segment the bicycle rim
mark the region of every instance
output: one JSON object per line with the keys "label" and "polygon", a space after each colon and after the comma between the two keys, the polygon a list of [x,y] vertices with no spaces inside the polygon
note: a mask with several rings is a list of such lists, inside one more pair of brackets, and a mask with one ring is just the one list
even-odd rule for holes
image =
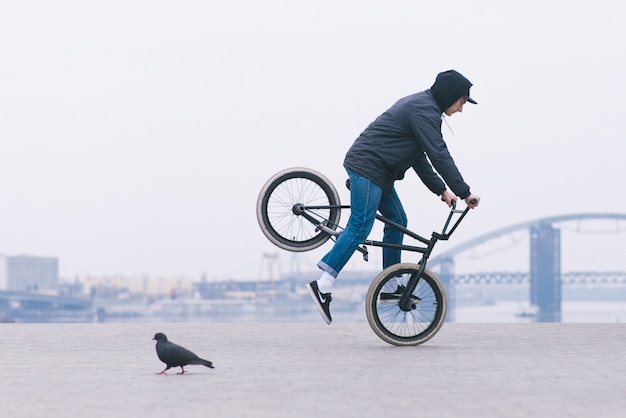
{"label": "bicycle rim", "polygon": [[399,296],[390,299],[381,297],[382,293],[388,294],[399,286],[407,286],[410,277],[418,273],[419,265],[408,263],[402,263],[390,267],[382,271],[374,280],[370,286],[366,298],[366,313],[368,321],[373,331],[383,340],[394,345],[419,345],[431,339],[439,330],[444,323],[447,307],[447,299],[444,288],[440,281],[432,271],[425,269],[421,275],[416,288],[411,297],[414,307],[408,312],[401,310],[399,304]]}
{"label": "bicycle rim", "polygon": [[278,247],[289,251],[298,252],[309,251],[322,245],[330,238],[329,234],[317,228],[314,223],[300,215],[295,214],[293,209],[295,204],[301,204],[308,208],[306,213],[315,218],[317,223],[322,223],[333,230],[337,228],[341,213],[339,195],[330,181],[318,172],[307,168],[291,168],[282,171],[271,177],[261,190],[257,203],[257,219],[262,231],[267,238]]}

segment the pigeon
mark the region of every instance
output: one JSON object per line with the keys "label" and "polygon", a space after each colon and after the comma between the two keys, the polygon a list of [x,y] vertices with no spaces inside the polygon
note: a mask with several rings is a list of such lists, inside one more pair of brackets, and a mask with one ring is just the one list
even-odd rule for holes
{"label": "pigeon", "polygon": [[177,374],[185,374],[184,366],[191,365],[203,365],[210,368],[214,368],[211,361],[205,360],[199,357],[195,354],[187,349],[169,341],[164,333],[156,333],[153,340],[156,340],[156,351],[159,359],[166,364],[166,368],[157,374],[163,374],[172,367],[181,367],[181,372]]}

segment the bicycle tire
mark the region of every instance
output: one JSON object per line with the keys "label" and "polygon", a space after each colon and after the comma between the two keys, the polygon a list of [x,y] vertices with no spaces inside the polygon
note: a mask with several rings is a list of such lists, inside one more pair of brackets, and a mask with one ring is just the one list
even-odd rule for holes
{"label": "bicycle tire", "polygon": [[271,177],[262,188],[258,196],[256,212],[258,221],[263,234],[274,244],[280,248],[294,252],[302,252],[314,249],[325,243],[332,236],[318,228],[310,221],[294,212],[294,205],[301,204],[305,206],[323,206],[327,208],[307,210],[307,213],[332,230],[336,230],[341,215],[340,198],[333,184],[323,175],[312,169],[300,167],[296,167],[283,170]]}
{"label": "bicycle tire", "polygon": [[377,275],[369,287],[365,300],[367,320],[376,335],[389,344],[401,346],[419,345],[431,339],[441,328],[445,320],[447,309],[447,298],[443,284],[435,274],[428,269],[424,270],[412,297],[415,302],[414,307],[411,311],[405,312],[399,306],[399,299],[380,299],[384,289],[388,293],[396,285],[406,286],[411,275],[418,273],[419,265],[411,263],[399,263],[387,268]]}

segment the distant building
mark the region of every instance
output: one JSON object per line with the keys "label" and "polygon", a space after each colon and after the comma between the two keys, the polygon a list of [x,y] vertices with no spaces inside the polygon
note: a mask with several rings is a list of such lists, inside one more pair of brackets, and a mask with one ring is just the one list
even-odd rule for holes
{"label": "distant building", "polygon": [[0,290],[29,291],[57,291],[59,283],[58,270],[58,259],[51,257],[44,257],[20,255],[18,256],[9,256],[0,254]]}
{"label": "distant building", "polygon": [[139,296],[158,296],[156,297],[168,296],[174,298],[178,296],[190,295],[193,290],[193,284],[192,280],[180,277],[160,278],[152,278],[148,276],[137,276],[131,277],[119,275],[105,276],[89,277],[85,278],[83,285],[84,292],[93,296],[108,298],[118,298],[122,295]]}

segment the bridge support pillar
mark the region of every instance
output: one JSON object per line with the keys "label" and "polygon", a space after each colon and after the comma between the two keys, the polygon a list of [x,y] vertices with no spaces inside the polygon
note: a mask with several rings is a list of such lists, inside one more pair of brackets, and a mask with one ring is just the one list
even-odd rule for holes
{"label": "bridge support pillar", "polygon": [[561,282],[560,259],[560,230],[554,228],[549,224],[538,224],[530,228],[530,265],[530,304],[539,308],[537,322],[561,322]]}
{"label": "bridge support pillar", "polygon": [[446,258],[440,262],[440,272],[438,276],[444,286],[446,292],[448,305],[447,311],[446,322],[454,322],[456,318],[455,312],[456,306],[456,299],[455,284],[454,280],[455,276],[455,266],[453,258]]}

